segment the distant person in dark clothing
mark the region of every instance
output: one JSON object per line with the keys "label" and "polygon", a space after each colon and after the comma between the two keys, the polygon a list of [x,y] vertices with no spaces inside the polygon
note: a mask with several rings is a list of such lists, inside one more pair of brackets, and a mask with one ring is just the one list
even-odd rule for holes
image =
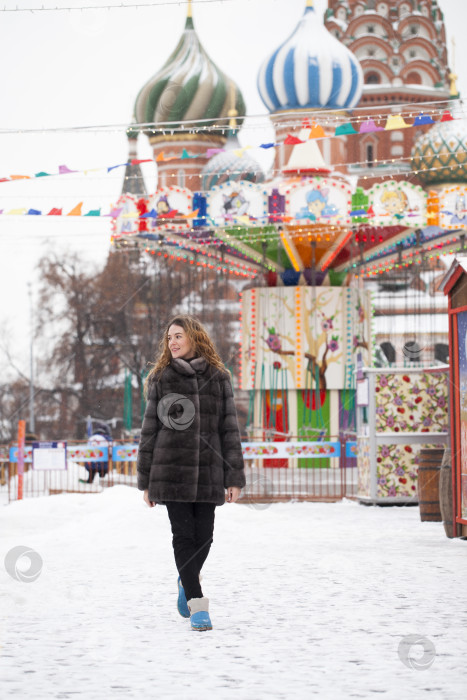
{"label": "distant person in dark clothing", "polygon": [[[109,465],[108,460],[101,462],[93,461],[89,462],[85,462],[84,466],[88,472],[88,480],[80,479],[80,483],[92,484],[97,473],[102,478],[107,474]],[[103,426],[95,429],[88,441],[88,446],[99,447],[109,447],[110,450],[112,439],[109,429]]]}

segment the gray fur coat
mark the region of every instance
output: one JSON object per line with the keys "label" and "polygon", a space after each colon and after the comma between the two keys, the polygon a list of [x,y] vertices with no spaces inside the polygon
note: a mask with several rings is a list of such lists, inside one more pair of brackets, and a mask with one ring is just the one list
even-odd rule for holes
{"label": "gray fur coat", "polygon": [[210,502],[221,506],[225,501],[225,489],[230,486],[243,488],[246,482],[240,437],[232,388],[229,374],[211,365],[202,357],[198,357],[190,362],[176,358],[150,383],[137,459],[138,489],[143,490],[148,489],[149,500],[161,504],[167,501]]}

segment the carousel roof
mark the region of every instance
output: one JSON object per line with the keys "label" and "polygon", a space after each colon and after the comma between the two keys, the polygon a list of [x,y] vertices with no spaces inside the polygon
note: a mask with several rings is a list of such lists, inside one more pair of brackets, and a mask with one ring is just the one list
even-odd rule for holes
{"label": "carousel roof", "polygon": [[354,107],[360,100],[363,82],[362,71],[358,60],[348,48],[334,37],[324,26],[313,6],[313,0],[307,0],[307,5],[303,17],[290,37],[263,63],[258,76],[258,88],[263,101],[270,112],[287,109],[319,108],[346,109]]}

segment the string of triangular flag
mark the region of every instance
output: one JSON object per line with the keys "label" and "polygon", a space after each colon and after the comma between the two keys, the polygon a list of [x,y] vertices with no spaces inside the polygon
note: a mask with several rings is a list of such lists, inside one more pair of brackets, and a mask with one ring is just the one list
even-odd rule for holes
{"label": "string of triangular flag", "polygon": [[[307,118],[302,121],[302,128],[310,130],[308,139],[321,139],[336,136],[364,134],[381,131],[397,130],[406,128],[423,126],[435,124],[435,120],[428,114],[421,112],[415,118],[413,124],[408,124],[402,115],[393,114],[388,116],[384,127],[376,124],[375,120],[370,118],[354,126],[350,120],[335,127],[333,134],[327,133],[321,125],[314,121],[310,122]],[[0,178],[0,183],[22,180],[80,173],[86,174],[104,170],[110,172],[118,168],[155,162],[151,159],[133,159],[127,162],[99,168],[94,168],[83,170],[74,170],[65,165],[60,165],[57,173],[52,173],[41,171],[33,175],[14,174]],[[155,158],[156,163],[198,158],[209,159],[219,153],[226,152],[224,148],[210,148],[203,152],[194,154],[188,152],[184,147],[181,156],[166,156],[163,150]],[[242,147],[232,152],[240,158],[245,152],[254,148],[268,149],[278,147],[282,145],[297,145],[307,142],[289,133],[283,141],[264,143],[254,147],[250,145]],[[449,110],[445,110],[441,117],[440,122],[453,121],[453,117]],[[358,130],[354,127],[358,126]]]}

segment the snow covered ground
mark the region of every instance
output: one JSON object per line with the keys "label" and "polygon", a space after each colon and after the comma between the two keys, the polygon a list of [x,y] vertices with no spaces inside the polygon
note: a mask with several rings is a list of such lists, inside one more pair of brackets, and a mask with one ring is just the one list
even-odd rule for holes
{"label": "snow covered ground", "polygon": [[[333,698],[459,699],[467,697],[466,659],[467,651],[467,541],[446,539],[441,523],[420,522],[418,507],[368,507],[346,500],[336,503],[285,503],[251,506],[230,503],[216,509],[214,542],[203,571],[203,593],[209,597],[213,631],[194,632],[176,610],[176,571],[173,556],[170,527],[165,507],[148,508],[142,501],[142,493],[129,486],[117,486],[96,494],[68,494],[28,499],[0,508],[0,613],[0,697],[46,699],[159,698]],[[37,553],[35,565],[12,549],[23,545]]]}

